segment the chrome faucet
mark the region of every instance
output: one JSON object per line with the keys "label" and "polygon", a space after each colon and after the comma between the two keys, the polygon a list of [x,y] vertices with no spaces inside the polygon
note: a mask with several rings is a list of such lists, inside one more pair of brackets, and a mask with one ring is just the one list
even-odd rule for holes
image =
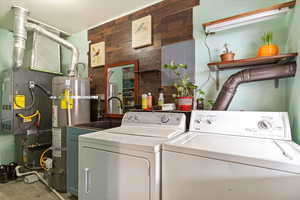
{"label": "chrome faucet", "polygon": [[119,101],[121,110],[121,113],[123,113],[123,103],[121,99],[119,97],[113,96],[114,97],[110,97],[107,101],[107,104],[109,104],[109,102],[113,99],[115,99]]}

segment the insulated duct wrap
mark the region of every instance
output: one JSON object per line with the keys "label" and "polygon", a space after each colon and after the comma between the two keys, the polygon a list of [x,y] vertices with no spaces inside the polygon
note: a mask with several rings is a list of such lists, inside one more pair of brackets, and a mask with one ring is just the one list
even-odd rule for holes
{"label": "insulated duct wrap", "polygon": [[25,48],[26,48],[27,32],[26,26],[27,20],[29,13],[29,11],[25,9],[20,7],[15,6],[13,7],[12,7],[14,14],[14,26],[13,30],[14,34],[14,40],[13,55],[13,59],[14,67],[18,68],[22,67],[23,63]]}
{"label": "insulated duct wrap", "polygon": [[218,96],[214,106],[212,110],[227,110],[234,96],[239,85],[243,83],[259,81],[267,80],[276,79],[295,76],[296,70],[296,63],[289,63],[289,64],[265,67],[260,68],[248,69],[239,72],[233,75],[224,83],[223,87]]}

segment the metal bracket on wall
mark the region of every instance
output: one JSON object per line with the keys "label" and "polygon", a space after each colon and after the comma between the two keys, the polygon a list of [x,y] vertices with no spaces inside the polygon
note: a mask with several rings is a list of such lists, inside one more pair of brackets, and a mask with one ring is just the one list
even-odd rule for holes
{"label": "metal bracket on wall", "polygon": [[219,71],[216,71],[216,90],[218,91],[220,87],[219,73]]}
{"label": "metal bracket on wall", "polygon": [[276,89],[279,88],[279,79],[275,79],[274,81],[274,85]]}

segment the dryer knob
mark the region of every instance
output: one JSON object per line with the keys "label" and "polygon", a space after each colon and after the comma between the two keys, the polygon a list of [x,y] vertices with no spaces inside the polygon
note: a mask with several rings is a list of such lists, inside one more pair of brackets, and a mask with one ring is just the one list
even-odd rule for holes
{"label": "dryer knob", "polygon": [[168,115],[163,115],[161,118],[161,123],[168,123],[170,119],[169,119]]}
{"label": "dryer knob", "polygon": [[272,125],[269,121],[265,120],[261,120],[263,121],[259,121],[258,124],[258,128],[263,130],[267,130],[272,128]]}
{"label": "dryer knob", "polygon": [[201,124],[201,120],[197,119],[199,120],[195,120],[195,121],[197,124]]}

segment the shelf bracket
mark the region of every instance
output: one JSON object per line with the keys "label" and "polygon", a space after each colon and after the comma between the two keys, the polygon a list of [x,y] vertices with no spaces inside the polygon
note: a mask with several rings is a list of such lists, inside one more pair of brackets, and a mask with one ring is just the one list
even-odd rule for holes
{"label": "shelf bracket", "polygon": [[216,71],[216,90],[218,91],[220,87],[219,73],[219,71]]}
{"label": "shelf bracket", "polygon": [[275,79],[274,82],[275,88],[278,89],[279,87],[279,79]]}

